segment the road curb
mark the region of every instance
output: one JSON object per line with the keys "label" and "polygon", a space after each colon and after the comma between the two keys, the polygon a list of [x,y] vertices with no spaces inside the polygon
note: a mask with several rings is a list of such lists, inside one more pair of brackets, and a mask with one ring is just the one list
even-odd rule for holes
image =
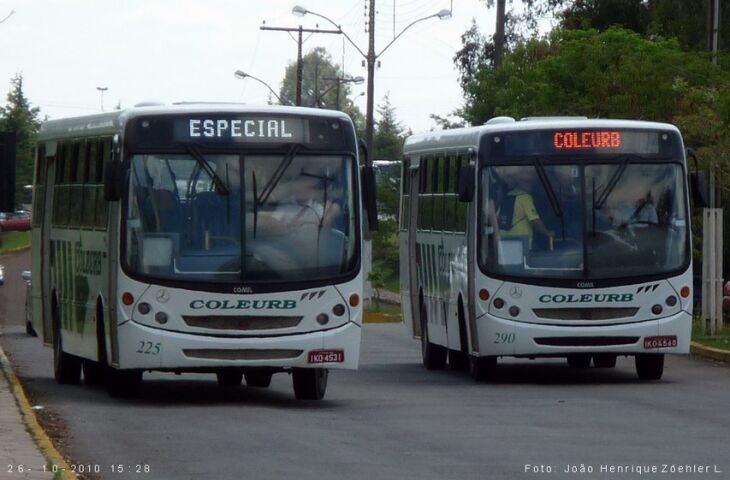
{"label": "road curb", "polygon": [[364,312],[363,322],[369,324],[397,323],[402,323],[402,319],[399,315],[387,314],[376,312]]}
{"label": "road curb", "polygon": [[705,346],[693,341],[690,345],[690,353],[695,356],[711,360],[723,362],[730,363],[730,352],[723,350]]}
{"label": "road curb", "polygon": [[20,409],[24,422],[33,439],[43,455],[49,463],[58,467],[61,480],[78,480],[78,477],[72,473],[69,466],[59,451],[56,449],[51,440],[39,423],[22,386],[1,346],[0,348],[0,366],[10,386],[12,392]]}
{"label": "road curb", "polygon": [[26,246],[18,247],[16,248],[0,252],[0,256],[3,256],[12,254],[20,252],[31,248],[31,244]]}

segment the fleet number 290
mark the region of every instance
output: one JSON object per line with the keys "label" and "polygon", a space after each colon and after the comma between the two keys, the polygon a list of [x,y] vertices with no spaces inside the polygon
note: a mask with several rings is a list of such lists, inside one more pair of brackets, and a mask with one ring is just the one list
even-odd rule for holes
{"label": "fleet number 290", "polygon": [[504,333],[498,332],[494,334],[494,344],[513,344],[515,340],[515,333]]}

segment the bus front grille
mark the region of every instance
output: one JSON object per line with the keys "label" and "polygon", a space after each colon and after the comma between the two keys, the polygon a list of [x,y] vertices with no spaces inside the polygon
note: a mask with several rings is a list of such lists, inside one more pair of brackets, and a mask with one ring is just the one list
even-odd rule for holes
{"label": "bus front grille", "polygon": [[639,337],[633,336],[593,336],[589,337],[541,337],[533,338],[536,344],[544,346],[567,347],[591,347],[614,346],[633,345],[639,341]]}
{"label": "bus front grille", "polygon": [[534,314],[539,318],[558,320],[607,320],[623,318],[631,318],[638,312],[639,308],[539,308],[533,310]]}
{"label": "bus front grille", "polygon": [[217,360],[280,360],[298,358],[303,352],[303,350],[291,349],[183,349],[184,355],[190,358]]}
{"label": "bus front grille", "polygon": [[182,316],[186,325],[193,327],[220,330],[266,330],[290,328],[298,326],[304,317],[301,316]]}

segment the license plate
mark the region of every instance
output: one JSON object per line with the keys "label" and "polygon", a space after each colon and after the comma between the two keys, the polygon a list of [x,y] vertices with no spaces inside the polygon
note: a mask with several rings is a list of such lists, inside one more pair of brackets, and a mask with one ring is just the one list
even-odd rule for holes
{"label": "license plate", "polygon": [[645,337],[644,342],[644,348],[648,349],[669,348],[678,346],[677,336],[655,336],[653,337]]}
{"label": "license plate", "polygon": [[320,350],[318,351],[310,351],[308,357],[308,363],[312,364],[327,363],[340,363],[344,362],[344,350]]}

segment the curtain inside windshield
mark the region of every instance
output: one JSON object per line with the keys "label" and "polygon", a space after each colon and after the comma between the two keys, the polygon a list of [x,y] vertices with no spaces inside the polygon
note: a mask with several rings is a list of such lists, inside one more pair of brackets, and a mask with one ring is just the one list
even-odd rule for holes
{"label": "curtain inside windshield", "polygon": [[679,164],[647,164],[625,163],[590,165],[545,165],[536,159],[532,164],[484,168],[481,175],[480,231],[481,235],[480,263],[492,272],[524,277],[594,279],[649,275],[676,270],[683,265],[687,257],[687,224],[682,183],[682,171]]}
{"label": "curtain inside windshield", "polygon": [[329,278],[345,273],[351,266],[355,251],[355,221],[352,184],[352,159],[332,156],[296,156],[293,151],[288,155],[241,156],[237,155],[182,155],[137,155],[132,158],[127,216],[126,263],[134,273],[164,279],[234,283],[256,281],[279,281],[286,282]]}

